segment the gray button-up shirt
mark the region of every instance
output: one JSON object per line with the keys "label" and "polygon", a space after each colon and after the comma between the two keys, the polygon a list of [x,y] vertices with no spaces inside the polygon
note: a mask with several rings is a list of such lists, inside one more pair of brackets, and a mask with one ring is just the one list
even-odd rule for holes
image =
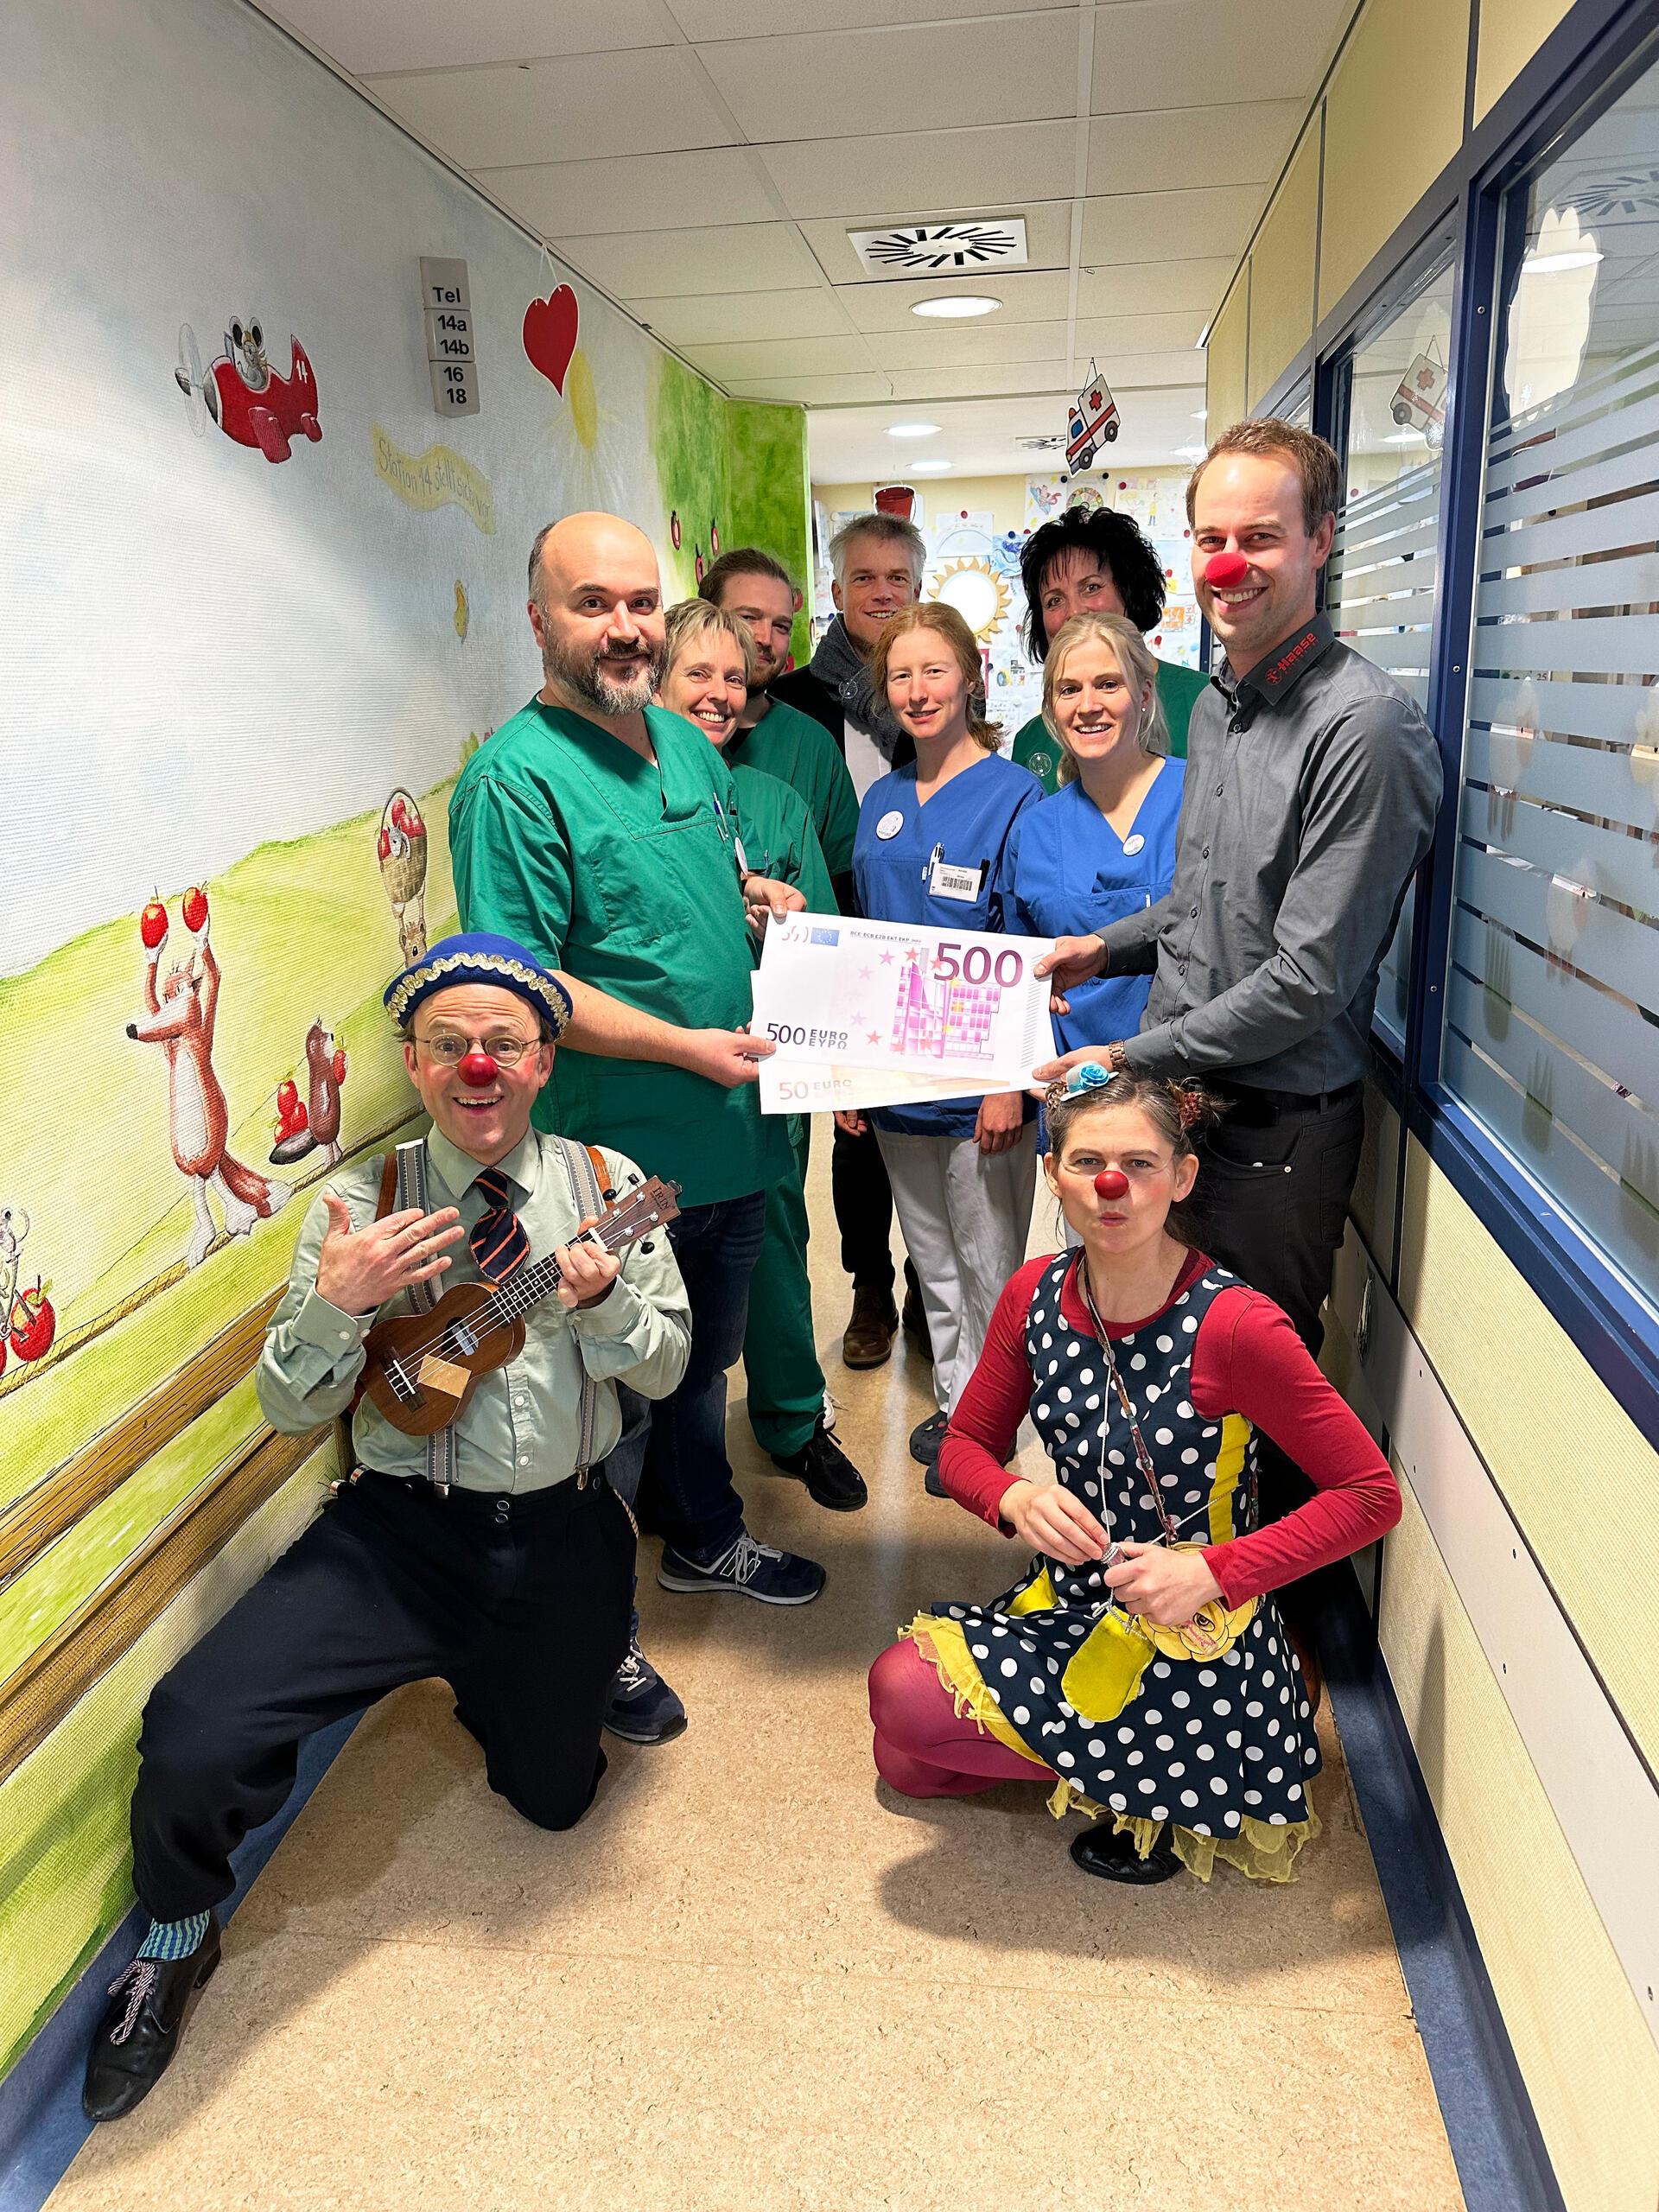
{"label": "gray button-up shirt", "polygon": [[1365,1073],[1377,975],[1411,876],[1429,848],[1443,783],[1439,749],[1417,705],[1390,676],[1338,640],[1321,615],[1272,650],[1243,679],[1219,675],[1193,706],[1173,882],[1166,899],[1103,931],[1110,973],[1154,972],[1140,1036],[1125,1043],[1128,1065],[1147,1073],[1222,1072],[1244,1084],[1313,1096],[1343,1087]]}
{"label": "gray button-up shirt", "polygon": [[[570,1312],[552,1294],[524,1311],[524,1344],[519,1356],[480,1378],[454,1426],[454,1483],[461,1489],[518,1492],[543,1489],[568,1478],[576,1467],[583,1375],[599,1386],[592,1456],[595,1464],[613,1448],[621,1430],[615,1381],[652,1400],[667,1396],[683,1377],[691,1326],[685,1288],[666,1231],[656,1231],[621,1253],[621,1270],[601,1301]],[[315,1287],[318,1257],[328,1220],[321,1193],[313,1203],[296,1243],[289,1287],[273,1314],[256,1373],[257,1395],[265,1417],[277,1430],[299,1434],[346,1411],[365,1362],[363,1342],[374,1321],[410,1313],[408,1294],[401,1294],[369,1317],[352,1317],[321,1296]],[[512,1184],[513,1204],[537,1261],[575,1234],[580,1220],[556,1141],[532,1130],[498,1166]],[[353,1445],[359,1463],[394,1476],[425,1475],[426,1441],[401,1433],[365,1396],[353,1418]],[[435,1129],[426,1138],[430,1209],[455,1205],[468,1231],[487,1206],[474,1179],[480,1166]],[[373,1221],[378,1199],[383,1155],[350,1164],[322,1187],[346,1202],[357,1230]],[[465,1238],[448,1248],[449,1268],[431,1280],[435,1294],[481,1276]],[[613,1187],[625,1195],[640,1173],[623,1154],[601,1147]]]}

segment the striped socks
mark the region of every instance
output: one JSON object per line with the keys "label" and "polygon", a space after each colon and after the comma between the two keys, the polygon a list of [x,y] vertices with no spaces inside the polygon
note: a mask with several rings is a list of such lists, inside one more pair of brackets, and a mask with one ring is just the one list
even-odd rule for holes
{"label": "striped socks", "polygon": [[167,1922],[154,1921],[137,1955],[139,1959],[168,1961],[185,1959],[200,1948],[208,1931],[211,1916],[207,1911],[179,1921]]}

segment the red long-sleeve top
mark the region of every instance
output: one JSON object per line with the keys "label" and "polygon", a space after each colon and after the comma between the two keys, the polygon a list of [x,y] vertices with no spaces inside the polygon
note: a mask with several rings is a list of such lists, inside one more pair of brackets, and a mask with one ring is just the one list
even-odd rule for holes
{"label": "red long-sleeve top", "polygon": [[[1204,1548],[1204,1556],[1230,1607],[1361,1549],[1395,1525],[1402,1511],[1398,1485],[1386,1461],[1361,1421],[1319,1369],[1281,1307],[1253,1289],[1230,1285],[1215,1295],[1192,1340],[1188,1398],[1207,1421],[1236,1412],[1283,1449],[1315,1484],[1316,1496],[1282,1519],[1246,1535]],[[1025,1345],[1027,1308],[1052,1255],[1027,1262],[1007,1282],[998,1301],[979,1362],[950,1420],[940,1452],[939,1472],[946,1491],[958,1503],[1011,1535],[1000,1514],[1001,1502],[1015,1478],[1006,1467],[1034,1388]],[[1151,1325],[1212,1263],[1195,1252],[1186,1261],[1164,1307],[1141,1320],[1106,1325],[1114,1341]],[[1072,1276],[1063,1286],[1062,1314],[1069,1325],[1092,1338],[1090,1317]]]}

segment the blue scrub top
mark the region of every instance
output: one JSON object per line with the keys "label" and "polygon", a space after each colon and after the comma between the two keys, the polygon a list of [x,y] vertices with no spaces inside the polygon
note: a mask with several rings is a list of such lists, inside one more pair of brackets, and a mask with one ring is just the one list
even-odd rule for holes
{"label": "blue scrub top", "polygon": [[[1092,933],[1164,898],[1171,890],[1185,762],[1168,758],[1142,798],[1127,840],[1122,840],[1079,783],[1067,784],[1021,817],[1008,842],[1004,893],[1009,931],[1050,937]],[[1071,1013],[1052,1016],[1057,1046],[1061,1052],[1133,1037],[1140,1027],[1153,978],[1147,974],[1096,978],[1068,994]],[[1140,838],[1135,852],[1125,849]]]}
{"label": "blue scrub top", "polygon": [[[1007,858],[1014,823],[1039,811],[1043,789],[1036,778],[999,753],[987,753],[920,804],[914,762],[885,775],[868,788],[861,804],[852,863],[859,908],[869,918],[921,924],[942,929],[1025,933],[1007,899]],[[871,1110],[868,1117],[880,1130],[912,1135],[972,1137],[980,1101],[974,1097]],[[972,899],[937,895],[928,886],[934,854],[945,862],[982,872],[977,893]]]}

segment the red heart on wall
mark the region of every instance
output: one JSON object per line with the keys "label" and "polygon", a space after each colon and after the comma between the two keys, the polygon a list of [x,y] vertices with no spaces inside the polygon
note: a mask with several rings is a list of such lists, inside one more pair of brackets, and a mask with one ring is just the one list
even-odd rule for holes
{"label": "red heart on wall", "polygon": [[524,350],[531,365],[563,395],[564,379],[577,342],[579,309],[575,295],[568,284],[560,284],[548,297],[533,299],[525,310],[522,334]]}

